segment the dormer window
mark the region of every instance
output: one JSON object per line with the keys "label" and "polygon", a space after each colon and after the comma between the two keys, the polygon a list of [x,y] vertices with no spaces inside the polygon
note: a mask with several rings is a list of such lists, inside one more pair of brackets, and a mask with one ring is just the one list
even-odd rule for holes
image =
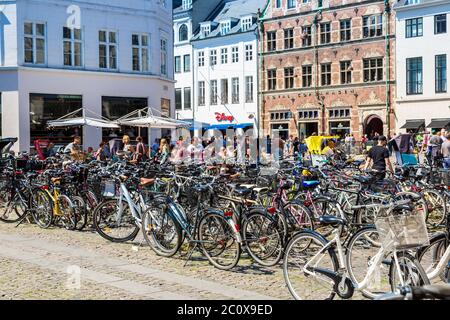
{"label": "dormer window", "polygon": [[220,27],[221,35],[225,35],[229,33],[231,28],[231,23],[230,21],[220,22]]}
{"label": "dormer window", "polygon": [[250,29],[252,27],[253,23],[253,18],[251,17],[246,17],[241,19],[241,27],[242,31],[246,31]]}
{"label": "dormer window", "polygon": [[202,25],[201,26],[201,33],[202,37],[205,37],[209,35],[211,31],[211,27],[210,24],[204,24]]}
{"label": "dormer window", "polygon": [[191,9],[192,5],[192,0],[183,0],[182,3],[183,9],[186,10]]}

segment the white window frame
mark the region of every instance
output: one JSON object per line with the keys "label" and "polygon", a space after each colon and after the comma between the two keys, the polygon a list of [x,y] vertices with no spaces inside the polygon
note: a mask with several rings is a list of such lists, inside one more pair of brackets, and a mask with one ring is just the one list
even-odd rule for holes
{"label": "white window frame", "polygon": [[199,51],[198,53],[198,57],[197,61],[198,67],[204,67],[205,65],[205,52],[203,51]]}
{"label": "white window frame", "polygon": [[227,64],[228,62],[228,48],[221,48],[221,64]]}
{"label": "white window frame", "polygon": [[246,17],[241,19],[241,30],[245,32],[246,31],[247,31],[252,27],[253,23],[253,18],[251,17]]}
{"label": "white window frame", "polygon": [[[100,29],[98,32],[98,39],[99,49],[98,53],[99,63],[99,68],[103,70],[118,70],[119,66],[119,43],[118,39],[119,39],[117,30],[105,29]],[[100,46],[103,46],[102,45],[106,46],[106,67],[101,67],[100,64]],[[111,68],[111,53],[110,51],[111,47],[115,47],[115,49],[116,57],[115,55],[116,64],[115,68]],[[100,32],[105,32],[106,34],[106,41],[100,41]],[[115,42],[111,42],[110,37],[111,32],[115,34]]]}
{"label": "white window frame", "polygon": [[205,24],[201,25],[201,35],[204,37],[208,36],[210,34],[211,28],[210,24]]}
{"label": "white window frame", "polygon": [[161,54],[160,69],[161,75],[167,76],[168,74],[168,63],[167,65],[168,59],[168,48],[167,50],[168,45],[168,41],[165,37],[161,37],[160,40],[160,46]]}
{"label": "white window frame", "polygon": [[198,84],[198,106],[205,106],[206,98],[206,92],[205,85],[205,81],[199,81]]}
{"label": "white window frame", "polygon": [[216,80],[211,80],[210,87],[210,105],[217,105],[218,103],[218,81]]}
{"label": "white window frame", "polygon": [[246,76],[245,79],[245,91],[246,89],[245,96],[245,102],[248,103],[253,103],[254,101],[254,85],[253,76]]}
{"label": "white window frame", "polygon": [[[138,49],[138,54],[139,60],[138,62],[139,66],[139,70],[135,70],[133,64],[132,66],[132,70],[136,72],[149,72],[150,68],[149,64],[150,48],[149,46],[150,42],[150,35],[146,33],[132,33],[132,65],[133,63],[133,58],[134,52],[133,54],[134,49]],[[145,49],[147,50],[146,63],[146,68],[144,68],[143,61],[144,63],[143,56],[143,50]],[[139,41],[138,45],[133,44],[133,36],[138,36]],[[147,45],[143,45],[143,41],[142,41],[144,37],[147,37]]]}
{"label": "white window frame", "polygon": [[240,84],[239,77],[234,77],[231,79],[232,87],[232,104],[239,104],[240,98],[240,87],[239,89]]}
{"label": "white window frame", "polygon": [[216,49],[212,49],[211,51],[210,49],[210,66],[213,66],[217,65],[217,51]]}
{"label": "white window frame", "polygon": [[220,32],[222,36],[226,35],[230,32],[231,28],[231,22],[229,21],[224,21],[226,22],[221,22],[220,25]]}
{"label": "white window frame", "polygon": [[251,44],[246,44],[245,47],[245,60],[248,61],[253,61],[253,45]]}
{"label": "white window frame", "polygon": [[[73,68],[83,68],[84,64],[84,38],[83,29],[81,28],[68,28],[64,26],[63,29],[63,49],[62,47],[63,53],[63,63],[64,67]],[[66,41],[70,43],[70,54],[71,64],[67,65],[65,63],[65,45]],[[81,62],[80,65],[75,65],[75,44],[80,44],[80,58]],[[66,28],[70,30],[70,38],[64,38],[64,28]],[[75,39],[75,30],[79,30],[80,31],[81,39]]]}
{"label": "white window frame", "polygon": [[239,47],[235,46],[236,47],[232,47],[232,63],[238,63],[239,61]]}
{"label": "white window frame", "polygon": [[[23,58],[24,64],[33,65],[47,65],[47,23],[40,21],[24,21],[23,26],[22,24],[23,30]],[[25,50],[25,38],[32,38],[32,48],[33,62],[25,62],[26,57]],[[44,40],[43,53],[44,61],[37,64],[37,58],[36,41],[39,40]],[[44,25],[44,36],[38,35],[36,33],[36,25]],[[25,34],[25,24],[32,24],[32,34]]]}

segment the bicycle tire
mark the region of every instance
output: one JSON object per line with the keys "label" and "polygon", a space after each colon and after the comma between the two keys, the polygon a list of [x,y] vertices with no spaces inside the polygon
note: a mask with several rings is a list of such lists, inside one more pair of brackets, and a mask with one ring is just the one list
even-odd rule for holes
{"label": "bicycle tire", "polygon": [[39,227],[43,229],[48,229],[52,225],[54,217],[53,214],[53,203],[51,198],[46,192],[39,188],[35,188],[32,192],[30,198],[30,207],[32,210],[32,215],[34,220]]}
{"label": "bicycle tire", "polygon": [[[231,270],[238,264],[241,254],[241,246],[236,237],[235,232],[225,218],[221,214],[209,212],[202,216],[198,225],[198,239],[203,253],[212,265],[218,269],[223,270]],[[228,248],[231,248],[231,258],[225,257],[224,258],[225,252],[228,253]],[[218,249],[219,253],[210,251]],[[227,264],[222,261],[231,261]]]}
{"label": "bicycle tire", "polygon": [[[431,189],[426,189],[421,191],[421,193],[424,198],[427,205],[427,209],[426,222],[433,227],[438,227],[444,224],[447,216],[447,208],[446,201],[443,195],[439,191]],[[433,204],[431,200],[433,198],[435,200]],[[436,202],[438,202],[438,208],[436,208]]]}
{"label": "bicycle tire", "polygon": [[73,196],[71,199],[74,205],[75,223],[75,230],[80,231],[81,231],[86,227],[87,223],[87,212],[86,203],[82,197],[78,196]]}
{"label": "bicycle tire", "polygon": [[[20,205],[20,202],[24,202],[20,199],[19,194],[15,194],[12,199],[9,199],[12,195],[10,191],[9,193],[1,195],[2,199],[0,199],[0,221],[10,224],[19,222],[20,221],[25,213],[25,211],[22,213],[18,212],[17,207],[17,205]],[[8,213],[12,213],[13,211],[15,215],[17,216],[11,219]],[[28,206],[28,203],[25,205]]]}
{"label": "bicycle tire", "polygon": [[[246,250],[253,260],[260,265],[269,267],[278,264],[282,257],[283,253],[283,239],[284,237],[283,230],[279,230],[279,225],[276,217],[271,217],[264,212],[253,212],[245,218],[242,224],[242,235]],[[271,238],[275,243],[270,247],[266,249],[266,245]]]}
{"label": "bicycle tire", "polygon": [[[420,248],[417,252],[417,258],[427,274],[427,275],[431,273],[435,269],[442,258],[447,248],[450,244],[448,238],[448,234],[444,232],[434,235],[430,240],[430,245]],[[449,270],[444,269],[439,275],[440,280],[445,283],[450,283]],[[450,262],[450,257],[445,265],[449,266]],[[430,252],[428,251],[432,251],[429,258],[427,255]],[[435,280],[430,278],[430,282],[431,281]]]}
{"label": "bicycle tire", "polygon": [[[417,258],[411,254],[405,251],[401,251],[396,253],[399,261],[400,267],[404,273],[410,273],[406,276],[412,276],[412,279],[408,279],[404,285],[419,286],[429,285],[430,281],[425,271]],[[399,285],[395,280],[398,275],[396,265],[394,261],[394,257],[392,257],[389,272],[389,281],[391,285],[391,291],[394,292],[396,291]],[[402,259],[407,262],[403,262]],[[414,273],[409,272],[413,271]]]}
{"label": "bicycle tire", "polygon": [[[172,257],[178,252],[183,242],[181,229],[177,222],[169,215],[167,213],[163,204],[149,208],[144,212],[142,220],[142,230],[144,239],[150,247],[157,255],[165,257]],[[169,243],[174,243],[174,246],[168,247]],[[172,234],[170,235],[168,231],[169,227]]]}
{"label": "bicycle tire", "polygon": [[[306,240],[306,245],[303,249],[301,248],[300,252],[310,253],[311,251],[311,245],[315,243],[318,244],[317,252],[325,246],[328,242],[324,237],[315,231],[306,230],[298,233],[291,239],[286,248],[283,263],[283,273],[284,279],[289,291],[295,300],[304,300],[308,299],[315,300],[319,300],[317,296],[319,291],[317,287],[313,286],[308,286],[306,283],[307,280],[312,280],[317,276],[307,275],[300,281],[299,288],[310,290],[310,294],[316,294],[313,296],[307,296],[304,294],[299,294],[293,284],[293,280],[290,276],[290,266],[298,267],[300,265],[291,260],[297,257],[290,258],[294,245],[303,240]],[[330,248],[323,253],[329,258],[329,263],[322,268],[333,272],[337,272],[339,268],[339,263],[334,249]],[[325,281],[329,282],[329,288],[324,289],[324,297],[320,297],[320,300],[331,300],[335,297],[336,294],[334,288],[335,284],[330,278],[325,276],[324,282]],[[304,272],[303,267],[298,270],[293,271],[293,274],[297,277]],[[306,260],[302,256],[299,260],[301,261]],[[311,258],[316,253],[311,253]],[[323,259],[320,260],[322,263]]]}
{"label": "bicycle tire", "polygon": [[62,226],[68,230],[75,230],[76,226],[76,223],[75,206],[72,201],[68,196],[64,195],[59,195],[58,199],[57,200],[59,211],[60,212],[59,221],[61,222]]}
{"label": "bicycle tire", "polygon": [[[107,233],[115,227],[114,225],[109,223],[110,222],[105,220],[109,217],[106,215],[113,215],[116,213],[118,200],[116,199],[110,199],[104,201],[94,210],[93,217],[94,228],[100,236],[112,242],[121,243],[129,241],[135,239],[140,230],[139,226],[135,223],[131,213],[129,218],[132,219],[132,223],[130,223],[130,227],[131,231],[126,233],[125,236],[118,237],[112,236]],[[128,205],[124,200],[123,203],[124,207],[124,213]],[[106,225],[105,232],[103,229],[104,225]]]}

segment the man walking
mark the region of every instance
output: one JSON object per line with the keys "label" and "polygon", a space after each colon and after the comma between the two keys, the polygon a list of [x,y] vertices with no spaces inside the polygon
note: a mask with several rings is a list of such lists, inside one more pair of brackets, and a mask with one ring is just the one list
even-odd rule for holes
{"label": "man walking", "polygon": [[387,143],[387,138],[384,136],[379,136],[377,145],[370,149],[366,161],[365,170],[367,170],[370,166],[374,172],[375,170],[375,176],[377,180],[381,180],[385,178],[386,174],[386,168],[389,168],[390,172],[394,173],[393,167],[391,162],[389,158],[389,152],[386,147]]}
{"label": "man walking", "polygon": [[441,147],[441,152],[443,156],[443,165],[445,169],[450,169],[450,133],[447,133],[446,138]]}

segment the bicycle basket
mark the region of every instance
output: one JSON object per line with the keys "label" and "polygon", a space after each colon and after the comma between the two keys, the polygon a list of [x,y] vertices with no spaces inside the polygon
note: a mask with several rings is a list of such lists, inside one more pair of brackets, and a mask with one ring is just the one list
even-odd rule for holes
{"label": "bicycle basket", "polygon": [[108,198],[114,198],[116,195],[116,190],[117,190],[115,181],[113,180],[103,180],[102,183],[102,193],[103,197]]}
{"label": "bicycle basket", "polygon": [[406,214],[389,214],[386,216],[380,216],[376,218],[375,223],[376,228],[379,234],[382,247],[389,250],[392,249],[406,249],[422,247],[422,246],[429,245],[429,238],[424,213],[413,211]]}

